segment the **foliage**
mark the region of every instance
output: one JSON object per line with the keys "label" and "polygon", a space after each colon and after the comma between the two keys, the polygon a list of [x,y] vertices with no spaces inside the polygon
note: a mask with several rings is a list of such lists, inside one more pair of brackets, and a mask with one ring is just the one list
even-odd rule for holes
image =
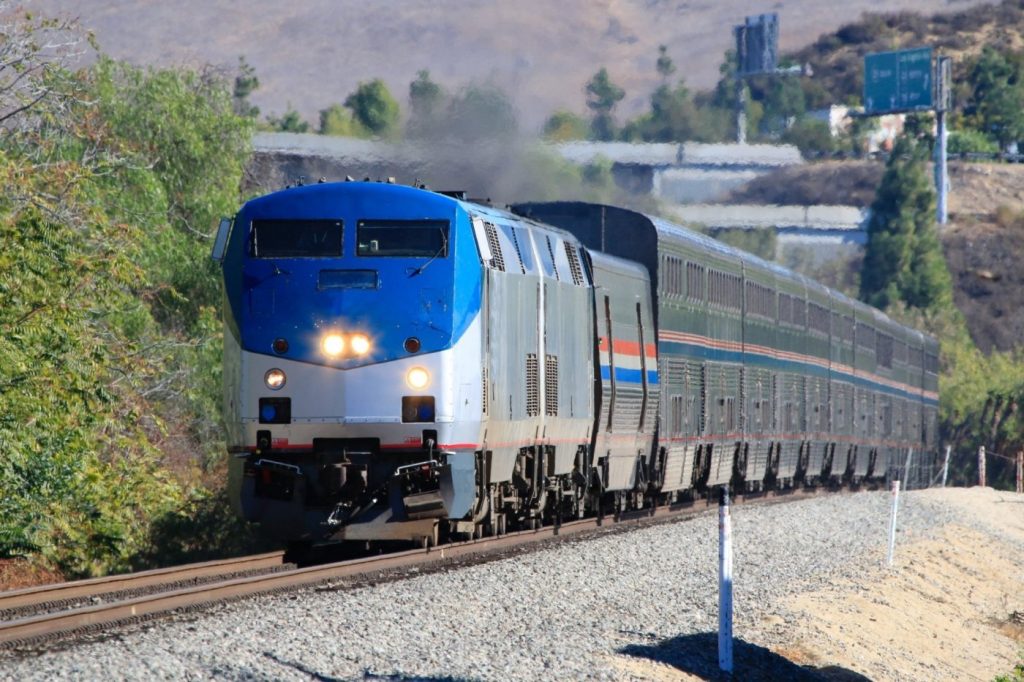
{"label": "foliage", "polygon": [[676,70],[674,63],[667,53],[667,46],[663,44],[658,46],[659,54],[656,64],[656,69],[664,84],[667,80]]}
{"label": "foliage", "polygon": [[780,142],[795,145],[805,157],[829,153],[835,150],[836,143],[826,122],[817,119],[807,118],[801,118],[783,132],[780,138]]}
{"label": "foliage", "polygon": [[1004,675],[1000,675],[994,678],[994,682],[1024,682],[1024,662],[1022,662],[1017,664],[1009,674]]}
{"label": "foliage", "polygon": [[298,133],[307,133],[310,129],[310,124],[302,119],[300,114],[289,104],[289,106],[285,113],[280,117],[268,116],[266,120],[266,127],[273,131],[279,132]]}
{"label": "foliage", "polygon": [[244,56],[239,56],[237,73],[234,79],[233,97],[235,114],[241,117],[255,119],[259,117],[260,109],[249,101],[249,97],[260,85],[259,80],[255,73],[255,69],[245,60]]}
{"label": "foliage", "polygon": [[514,136],[518,131],[518,122],[515,110],[506,93],[496,86],[490,85],[470,85],[453,97],[449,104],[446,124],[451,134],[468,141],[486,141],[507,139]]}
{"label": "foliage", "polygon": [[353,119],[351,112],[339,104],[335,103],[319,111],[319,125],[318,134],[325,135],[364,138],[369,137],[370,133],[357,121]]}
{"label": "foliage", "polygon": [[209,229],[216,216],[234,209],[253,121],[236,115],[230,80],[214,71],[145,70],[99,57],[91,68],[73,76],[42,46],[79,44],[72,26],[22,20],[6,28],[4,48],[23,74],[18,88],[0,88],[0,110],[10,114],[0,148],[0,301],[0,442],[0,556],[33,556],[73,576],[127,569],[148,546],[152,521],[180,509],[190,496],[204,452],[198,443],[217,451],[220,327],[214,307],[220,301],[213,270],[208,264]]}
{"label": "foliage", "polygon": [[[141,260],[157,281],[168,286],[158,292],[155,304],[157,316],[172,328],[196,329],[200,310],[220,303],[220,292],[212,262],[207,257],[211,230],[220,216],[231,214],[237,205],[238,184],[250,149],[251,122],[234,114],[232,97],[223,78],[211,70],[199,71],[144,69],[102,58],[91,73],[88,86],[95,97],[97,110],[120,154],[137,160],[139,168],[149,167],[151,174],[129,171],[127,180],[141,183],[139,201],[130,203],[134,196],[109,188],[123,204],[115,208],[151,225],[166,222],[172,230],[149,230]],[[165,205],[154,203],[154,194],[162,195]]]}
{"label": "foliage", "polygon": [[[146,274],[136,265],[138,228],[111,221],[90,204],[85,183],[94,172],[68,159],[47,169],[5,156],[0,163],[5,192],[15,190],[30,200],[18,206],[6,200],[0,209],[0,240],[6,246],[0,253],[0,332],[7,341],[0,348],[0,462],[0,557],[40,553],[68,574],[90,574],[120,567],[143,541],[145,512],[164,510],[181,497],[160,467],[144,431],[147,407],[141,388],[159,369],[138,356],[147,315],[130,291]],[[63,190],[59,212],[46,199],[55,187]]]}
{"label": "foliage", "polygon": [[753,254],[765,260],[771,261],[775,259],[777,244],[777,232],[773,229],[719,229],[711,232],[711,236],[720,241]]}
{"label": "foliage", "polygon": [[360,82],[355,91],[346,98],[344,105],[352,111],[353,118],[373,135],[383,137],[387,137],[396,133],[400,114],[399,105],[380,78],[365,82]]}
{"label": "foliage", "polygon": [[611,160],[599,155],[581,168],[581,178],[584,183],[599,191],[608,192],[614,188],[614,181],[612,172],[613,166]]}
{"label": "foliage", "polygon": [[693,140],[700,141],[712,141],[715,137],[713,127],[704,112],[695,105],[684,82],[680,81],[674,88],[664,85],[659,86],[651,96],[651,108],[650,113],[627,125],[623,132],[624,139],[638,139],[648,142],[664,142]]}
{"label": "foliage", "polygon": [[407,132],[410,137],[424,137],[429,135],[440,126],[443,110],[447,97],[443,87],[431,80],[429,70],[422,70],[418,72],[416,80],[411,82],[409,88],[409,101],[411,113],[407,128]]}
{"label": "foliage", "polygon": [[543,125],[542,132],[543,138],[551,142],[563,142],[573,140],[583,140],[590,136],[589,123],[579,115],[571,112],[562,110],[552,114]]}
{"label": "foliage", "polygon": [[991,154],[999,153],[999,144],[981,131],[970,129],[950,131],[947,142],[947,153],[952,154],[976,153]]}
{"label": "foliage", "polygon": [[[763,77],[751,79],[751,98],[761,102],[764,111],[760,127],[763,132],[770,135],[777,135],[783,132],[792,122],[805,113],[806,109],[805,96],[798,77],[791,75]],[[762,86],[756,89],[754,85]]]}
{"label": "foliage", "polygon": [[622,88],[612,82],[606,68],[602,67],[585,86],[586,100],[588,108],[594,113],[591,125],[592,134],[595,140],[608,141],[615,138],[615,125],[612,112],[617,103],[624,98],[625,92]]}
{"label": "foliage", "polygon": [[868,141],[871,135],[879,129],[879,118],[871,116],[854,116],[851,120],[849,127],[838,139],[836,145],[840,150],[850,152],[856,155],[866,154],[868,150]]}
{"label": "foliage", "polygon": [[973,64],[969,66],[968,81],[972,85],[968,101],[964,107],[964,119],[967,124],[993,138],[1004,148],[1024,138],[1024,54],[998,50],[991,46],[986,46]]}
{"label": "foliage", "polygon": [[903,136],[897,140],[871,208],[872,213],[867,229],[868,235],[861,280],[860,298],[881,309],[900,300],[912,307],[926,309],[951,305],[951,282],[935,229],[935,196],[925,172],[922,148],[910,138]]}

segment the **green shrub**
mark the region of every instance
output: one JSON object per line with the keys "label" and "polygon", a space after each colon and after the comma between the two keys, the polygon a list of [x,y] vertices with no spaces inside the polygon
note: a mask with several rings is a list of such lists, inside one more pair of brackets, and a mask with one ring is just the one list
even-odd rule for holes
{"label": "green shrub", "polygon": [[999,144],[983,132],[971,129],[955,130],[949,133],[947,144],[947,153],[952,154],[975,153],[989,153],[994,154],[999,151]]}

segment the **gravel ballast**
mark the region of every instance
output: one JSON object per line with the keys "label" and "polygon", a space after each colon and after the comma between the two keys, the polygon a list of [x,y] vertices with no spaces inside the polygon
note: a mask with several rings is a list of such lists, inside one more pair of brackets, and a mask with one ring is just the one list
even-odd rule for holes
{"label": "gravel ballast", "polygon": [[[5,679],[353,679],[619,679],[632,675],[611,662],[621,653],[698,673],[716,660],[718,531],[717,510],[711,506],[706,516],[580,542],[567,542],[530,554],[369,587],[343,590],[313,589],[237,603],[186,619],[159,622],[108,639],[24,658],[0,658],[0,678]],[[735,633],[739,656],[767,656],[789,625],[773,606],[793,595],[877,574],[885,559],[891,498],[886,491],[828,495],[776,505],[740,505],[733,508]],[[948,522],[965,522],[927,491],[901,494],[897,544],[929,537]],[[685,642],[687,647],[666,647],[667,642]],[[689,654],[697,657],[690,663],[678,659]]]}

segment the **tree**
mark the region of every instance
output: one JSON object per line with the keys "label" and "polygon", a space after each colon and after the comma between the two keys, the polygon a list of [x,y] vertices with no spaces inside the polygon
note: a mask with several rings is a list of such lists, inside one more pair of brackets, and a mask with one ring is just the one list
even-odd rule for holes
{"label": "tree", "polygon": [[233,97],[235,114],[239,116],[254,119],[258,118],[260,111],[259,107],[252,105],[249,101],[249,97],[260,85],[259,80],[255,73],[255,69],[245,60],[244,56],[239,56],[238,63],[238,70],[234,80]]}
{"label": "tree", "polygon": [[354,119],[374,135],[385,137],[395,133],[400,114],[399,105],[390,93],[387,87],[381,79],[375,79],[368,82],[360,82],[355,91],[348,96],[344,103],[345,107],[352,110]]}
{"label": "tree", "polygon": [[995,154],[999,152],[999,144],[980,130],[969,129],[951,131],[948,140],[948,154],[978,153],[987,154]]}
{"label": "tree", "polygon": [[677,70],[672,60],[667,54],[667,46],[663,45],[659,45],[659,55],[656,64],[657,71],[662,80],[663,84],[667,84],[668,78]]}
{"label": "tree", "polygon": [[1004,148],[1024,138],[1024,54],[1002,52],[987,45],[970,71],[970,82],[974,84],[970,99],[965,108],[965,118],[972,126],[995,139]]}
{"label": "tree", "polygon": [[614,139],[615,133],[615,126],[612,112],[617,103],[624,98],[625,94],[623,89],[611,81],[606,68],[602,67],[587,84],[585,90],[587,98],[587,105],[594,113],[591,126],[594,138],[601,141],[608,141]]}
{"label": "tree", "polygon": [[319,112],[319,134],[323,135],[364,138],[369,136],[369,132],[353,119],[351,112],[339,104],[335,103]]}
{"label": "tree", "polygon": [[792,144],[798,147],[801,153],[805,157],[830,153],[835,150],[835,141],[832,136],[828,123],[808,117],[804,117],[799,119],[782,133],[780,141],[787,144]]}
{"label": "tree", "polygon": [[[61,65],[63,46],[78,52],[88,40],[61,23],[14,16],[0,0],[4,38],[0,43],[0,110],[5,125],[0,140],[0,245],[0,452],[0,557],[34,555],[70,576],[129,569],[132,556],[145,546],[153,519],[179,509],[195,479],[204,445],[217,449],[218,401],[218,382],[219,330],[208,302],[220,302],[219,287],[209,264],[209,230],[216,217],[236,209],[243,164],[248,157],[253,121],[234,114],[231,81],[220,71],[141,69],[97,56],[90,67],[72,73]],[[160,454],[187,461],[178,480]],[[194,424],[194,436],[181,436]]]}
{"label": "tree", "polygon": [[763,124],[771,128],[766,132],[773,133],[779,133],[784,130],[797,118],[803,115],[807,109],[803,90],[798,77],[785,75],[770,78],[763,100],[764,111]]}
{"label": "tree", "polygon": [[280,132],[299,133],[305,133],[309,132],[310,124],[302,119],[300,114],[289,105],[288,109],[280,118],[269,116],[267,118],[267,124],[271,130]]}
{"label": "tree", "polygon": [[514,136],[518,130],[518,123],[516,113],[511,101],[503,91],[492,85],[472,85],[467,87],[451,100],[448,107],[447,124],[452,134],[461,139],[472,140],[489,140]]}
{"label": "tree", "polygon": [[[728,139],[734,141],[736,137],[736,74],[738,67],[738,61],[735,49],[726,50],[719,68],[719,79],[714,90],[709,94],[700,94],[694,98],[697,106],[707,111],[706,117],[713,129],[720,131],[715,139],[722,140]],[[747,139],[753,139],[757,136],[764,113],[763,103],[750,95],[749,79],[743,84],[747,91],[745,111],[747,126]]]}
{"label": "tree", "polygon": [[924,167],[926,153],[923,147],[907,136],[901,136],[897,141],[876,194],[867,231],[868,236],[861,276],[860,299],[882,309],[900,300],[910,307],[926,310],[946,308],[951,302],[951,282],[935,229],[935,196]]}
{"label": "tree", "polygon": [[700,113],[690,97],[690,92],[681,79],[674,89],[664,85],[659,86],[651,96],[651,108],[650,113],[633,124],[641,139],[648,142],[664,142],[703,139],[701,128],[702,123]]}
{"label": "tree", "polygon": [[431,79],[428,70],[420,70],[415,80],[410,83],[409,90],[409,101],[411,113],[408,125],[408,134],[413,137],[427,135],[434,131],[438,128],[446,95],[442,87]]}
{"label": "tree", "polygon": [[543,138],[552,142],[562,142],[572,140],[582,140],[588,137],[590,130],[588,122],[577,114],[567,111],[555,111],[544,124],[542,131]]}

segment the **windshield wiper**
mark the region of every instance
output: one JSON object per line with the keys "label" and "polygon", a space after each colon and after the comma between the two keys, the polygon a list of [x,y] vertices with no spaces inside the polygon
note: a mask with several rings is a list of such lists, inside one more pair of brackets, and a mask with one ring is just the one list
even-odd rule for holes
{"label": "windshield wiper", "polygon": [[435,254],[428,259],[423,265],[410,269],[409,276],[410,278],[421,274],[430,264],[444,253],[446,252],[448,243],[444,228],[439,228],[442,242],[440,247]]}

